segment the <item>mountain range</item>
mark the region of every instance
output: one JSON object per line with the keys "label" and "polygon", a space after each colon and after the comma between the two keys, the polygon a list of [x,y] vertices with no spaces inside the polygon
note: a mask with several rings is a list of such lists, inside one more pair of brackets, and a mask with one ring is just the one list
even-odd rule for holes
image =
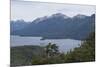
{"label": "mountain range", "polygon": [[90,16],[82,15],[80,14],[73,17],[69,17],[61,13],[58,13],[54,14],[48,17],[49,16],[43,16],[45,17],[38,18],[33,21],[29,23],[21,20],[13,21],[11,21],[10,25],[11,35],[15,35],[26,36],[40,36],[44,38],[45,40],[45,38],[50,39],[59,39],[64,38],[77,39],[81,40],[86,38],[90,33],[95,31],[95,14],[93,14]]}
{"label": "mountain range", "polygon": [[22,29],[23,28],[29,24],[29,22],[25,22],[24,20],[19,20],[13,21],[13,19],[10,23],[10,30],[11,32]]}

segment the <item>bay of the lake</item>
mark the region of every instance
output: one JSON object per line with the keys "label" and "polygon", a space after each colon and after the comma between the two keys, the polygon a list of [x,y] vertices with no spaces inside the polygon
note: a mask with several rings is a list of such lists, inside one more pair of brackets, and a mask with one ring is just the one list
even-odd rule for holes
{"label": "bay of the lake", "polygon": [[81,40],[67,39],[48,39],[42,40],[41,41],[42,37],[32,37],[18,36],[10,36],[10,41],[11,47],[18,46],[31,45],[37,45],[44,46],[48,44],[48,43],[57,44],[55,45],[59,46],[59,50],[62,52],[65,52],[70,50],[71,49],[76,48],[74,47],[79,47],[81,45],[82,41]]}

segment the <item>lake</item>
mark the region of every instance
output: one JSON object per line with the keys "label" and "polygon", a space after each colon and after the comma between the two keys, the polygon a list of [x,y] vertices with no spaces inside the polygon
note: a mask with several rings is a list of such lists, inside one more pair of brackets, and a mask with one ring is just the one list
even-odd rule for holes
{"label": "lake", "polygon": [[74,47],[79,47],[79,45],[83,42],[81,40],[67,39],[48,39],[42,40],[41,41],[42,37],[32,37],[18,36],[10,36],[10,39],[11,47],[18,46],[31,45],[37,45],[44,46],[48,44],[48,43],[57,44],[55,45],[59,46],[60,53],[61,52],[65,52],[70,50],[71,49],[76,48]]}

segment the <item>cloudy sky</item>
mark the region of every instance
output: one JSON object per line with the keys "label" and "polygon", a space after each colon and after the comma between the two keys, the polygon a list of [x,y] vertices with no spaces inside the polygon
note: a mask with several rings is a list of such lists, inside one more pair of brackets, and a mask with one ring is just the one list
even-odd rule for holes
{"label": "cloudy sky", "polygon": [[22,19],[26,21],[32,21],[37,18],[39,17],[48,16],[49,16],[56,13],[62,13],[68,16],[72,17],[78,14],[81,14],[90,16],[90,15],[95,13],[95,6],[91,5],[80,5],[68,4],[64,4],[50,3],[35,2],[29,1],[30,2],[26,1],[13,1],[15,0],[11,1],[11,20],[15,20]]}

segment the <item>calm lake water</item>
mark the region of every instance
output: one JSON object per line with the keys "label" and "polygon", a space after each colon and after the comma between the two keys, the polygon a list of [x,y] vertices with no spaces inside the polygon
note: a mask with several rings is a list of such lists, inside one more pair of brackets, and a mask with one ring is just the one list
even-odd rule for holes
{"label": "calm lake water", "polygon": [[44,46],[48,44],[48,43],[57,44],[55,45],[59,46],[59,50],[62,52],[65,52],[70,50],[71,49],[76,48],[74,47],[79,47],[79,45],[80,45],[82,41],[81,40],[67,39],[48,39],[42,40],[41,41],[42,37],[27,37],[23,36],[25,37],[17,36],[11,36],[11,39],[10,37],[11,40],[10,39],[11,46],[11,47],[18,46],[31,45],[37,45]]}

